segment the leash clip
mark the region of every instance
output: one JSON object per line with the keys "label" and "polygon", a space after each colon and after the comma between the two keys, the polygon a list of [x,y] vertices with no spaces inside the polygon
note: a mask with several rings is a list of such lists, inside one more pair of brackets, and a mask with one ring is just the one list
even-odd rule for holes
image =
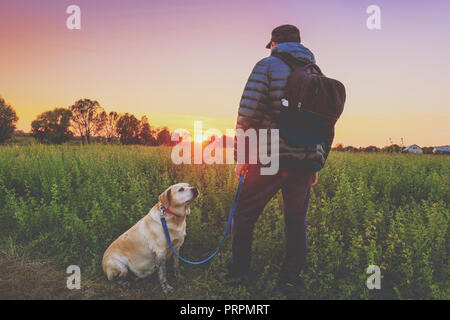
{"label": "leash clip", "polygon": [[160,206],[160,218],[164,218],[165,217],[164,208],[163,206]]}

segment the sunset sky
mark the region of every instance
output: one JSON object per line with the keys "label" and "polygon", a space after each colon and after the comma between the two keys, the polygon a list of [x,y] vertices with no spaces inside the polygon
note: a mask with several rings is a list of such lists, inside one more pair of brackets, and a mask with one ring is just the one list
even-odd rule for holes
{"label": "sunset sky", "polygon": [[[347,100],[344,112],[337,125],[335,143],[358,146],[367,145],[385,146],[390,138],[397,144],[403,137],[405,144],[415,143],[422,146],[450,144],[450,35],[450,1],[446,0],[320,0],[316,1],[286,0],[271,1],[257,0],[238,1],[190,0],[0,0],[0,95],[16,109],[19,117],[18,128],[29,131],[31,122],[39,113],[57,107],[67,107],[80,98],[96,99],[107,111],[130,112],[139,117],[147,115],[152,126],[167,126],[172,130],[181,127],[192,131],[194,120],[203,120],[204,126],[221,129],[234,128],[239,101],[246,81],[255,63],[271,53],[265,47],[273,27],[287,23],[297,25],[301,31],[302,43],[315,53],[318,64],[326,75],[343,81],[347,90]],[[81,6],[81,30],[67,30],[66,25],[66,8],[72,4]],[[367,8],[371,3],[381,6],[381,30],[368,30],[366,26]]]}

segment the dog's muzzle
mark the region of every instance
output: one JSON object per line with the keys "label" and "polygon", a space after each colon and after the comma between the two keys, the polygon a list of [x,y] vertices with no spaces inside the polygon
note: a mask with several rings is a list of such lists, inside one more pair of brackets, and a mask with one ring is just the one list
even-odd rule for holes
{"label": "dog's muzzle", "polygon": [[197,188],[195,186],[192,190],[192,191],[194,198],[197,198],[199,196],[199,192]]}

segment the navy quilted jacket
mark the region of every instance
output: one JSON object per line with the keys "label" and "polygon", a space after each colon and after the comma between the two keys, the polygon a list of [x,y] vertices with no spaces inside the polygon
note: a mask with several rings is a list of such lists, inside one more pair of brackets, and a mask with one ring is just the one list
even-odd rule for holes
{"label": "navy quilted jacket", "polygon": [[[236,128],[246,130],[250,128],[259,129],[272,129],[277,128],[277,120],[280,112],[281,104],[281,99],[285,97],[285,89],[291,70],[283,61],[278,58],[273,56],[269,56],[259,61],[254,67],[245,87],[239,106]],[[329,153],[334,136],[334,131],[331,136],[323,143],[313,147],[295,147],[281,137],[279,139],[279,155],[280,165],[289,166],[306,166],[322,168]],[[272,48],[272,53],[286,53],[297,59],[315,61],[313,53],[301,44],[294,42],[285,42],[278,45]],[[270,140],[269,138],[268,149],[270,155]],[[235,156],[237,151],[235,143]]]}

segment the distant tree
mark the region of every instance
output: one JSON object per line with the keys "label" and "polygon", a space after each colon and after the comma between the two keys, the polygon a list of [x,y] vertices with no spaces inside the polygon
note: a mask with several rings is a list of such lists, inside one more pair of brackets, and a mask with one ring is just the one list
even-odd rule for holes
{"label": "distant tree", "polygon": [[383,147],[382,150],[382,151],[390,153],[399,153],[403,150],[402,149],[399,145],[395,144],[391,144],[391,145]]}
{"label": "distant tree", "polygon": [[154,135],[154,131],[152,130],[150,125],[146,116],[143,116],[140,122],[139,142],[144,145],[153,146],[157,144],[157,141]]}
{"label": "distant tree", "polygon": [[116,126],[117,126],[117,133],[120,138],[121,144],[139,144],[140,125],[140,121],[133,115],[126,113],[118,119]]}
{"label": "distant tree", "polygon": [[78,134],[82,137],[84,143],[85,140],[89,144],[93,135],[100,133],[103,128],[104,124],[104,119],[101,115],[103,111],[98,102],[94,100],[86,99],[80,99],[73,104],[70,108],[72,112],[72,120],[73,126]]}
{"label": "distant tree", "polygon": [[433,154],[433,151],[434,147],[423,147],[422,149],[424,154]]}
{"label": "distant tree", "polygon": [[35,121],[31,123],[33,137],[42,142],[49,143],[60,144],[68,140],[72,137],[73,133],[69,130],[72,113],[69,109],[63,108],[55,108],[54,110],[45,112],[39,115]]}
{"label": "distant tree", "polygon": [[366,152],[377,152],[381,150],[377,147],[372,145],[367,147],[361,148],[361,151]]}
{"label": "distant tree", "polygon": [[113,111],[108,114],[105,110],[100,115],[101,121],[100,121],[103,125],[103,134],[109,143],[112,139],[117,138],[117,123],[120,116],[117,112]]}
{"label": "distant tree", "polygon": [[358,152],[361,151],[357,148],[352,146],[346,146],[343,150],[343,151],[350,152]]}
{"label": "distant tree", "polygon": [[157,145],[168,145],[166,146],[172,145],[171,136],[171,134],[167,127],[163,127],[158,133],[157,136]]}
{"label": "distant tree", "polygon": [[344,151],[344,145],[342,143],[338,143],[333,149],[335,151]]}
{"label": "distant tree", "polygon": [[10,105],[6,104],[5,100],[0,96],[0,143],[8,139],[13,135],[18,119],[17,115],[14,109]]}

